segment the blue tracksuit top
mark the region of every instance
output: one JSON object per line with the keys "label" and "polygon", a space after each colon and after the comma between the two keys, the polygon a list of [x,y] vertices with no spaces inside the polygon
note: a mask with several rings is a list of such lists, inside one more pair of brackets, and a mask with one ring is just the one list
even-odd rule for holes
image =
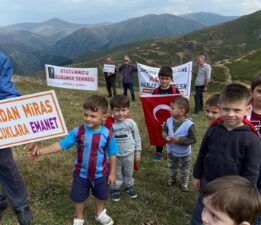
{"label": "blue tracksuit top", "polygon": [[7,99],[5,98],[10,98],[20,96],[20,94],[16,89],[14,83],[13,84],[12,79],[13,69],[11,63],[9,59],[4,53],[0,51],[0,100]]}

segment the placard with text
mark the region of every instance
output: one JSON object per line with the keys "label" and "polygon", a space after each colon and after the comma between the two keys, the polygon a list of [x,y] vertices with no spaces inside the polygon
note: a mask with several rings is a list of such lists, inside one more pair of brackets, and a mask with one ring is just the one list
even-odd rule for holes
{"label": "placard with text", "polygon": [[42,92],[39,93],[21,96],[21,97],[12,98],[0,101],[0,149],[4,148],[28,143],[52,138],[67,135],[67,130],[63,116],[54,91],[50,91]]}

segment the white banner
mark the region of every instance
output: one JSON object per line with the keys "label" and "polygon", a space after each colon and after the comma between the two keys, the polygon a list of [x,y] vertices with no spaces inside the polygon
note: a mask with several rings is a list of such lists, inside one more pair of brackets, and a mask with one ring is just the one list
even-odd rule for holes
{"label": "white banner", "polygon": [[54,90],[48,91],[4,100],[0,101],[0,149],[8,147],[15,146],[28,143],[52,138],[62,136],[67,134],[67,129],[59,106]]}
{"label": "white banner", "polygon": [[104,64],[103,71],[104,72],[110,73],[114,74],[115,72],[115,65],[109,64]]}
{"label": "white banner", "polygon": [[47,81],[47,85],[49,86],[65,88],[71,89],[86,90],[97,90],[98,86],[97,73],[98,75],[97,68],[77,68],[61,67],[50,65],[45,65]]}
{"label": "white banner", "polygon": [[[160,68],[152,67],[141,64],[137,64],[138,75],[139,81],[139,85],[140,95],[151,95],[154,89],[160,86],[158,75]],[[183,92],[185,97],[189,98],[190,94],[191,87],[192,71],[192,61],[185,64],[175,67],[172,68],[173,72],[173,80],[171,84],[176,86],[179,90],[181,92]]]}

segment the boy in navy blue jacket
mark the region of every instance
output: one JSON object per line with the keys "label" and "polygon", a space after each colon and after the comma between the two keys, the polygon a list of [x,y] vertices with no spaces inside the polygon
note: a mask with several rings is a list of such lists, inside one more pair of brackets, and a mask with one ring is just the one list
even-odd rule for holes
{"label": "boy in navy blue jacket", "polygon": [[[219,177],[230,175],[238,175],[244,177],[254,183],[256,183],[259,175],[259,171],[261,160],[261,143],[255,131],[248,122],[244,118],[248,110],[248,103],[250,96],[248,89],[244,85],[233,83],[226,86],[220,94],[220,113],[221,119],[212,125],[206,132],[203,138],[200,149],[193,172],[193,186],[196,190],[200,190],[200,181],[201,175],[204,170],[205,177],[203,185]],[[202,224],[201,217],[202,207],[198,207],[202,203],[201,194],[194,210],[191,224],[195,225]]]}

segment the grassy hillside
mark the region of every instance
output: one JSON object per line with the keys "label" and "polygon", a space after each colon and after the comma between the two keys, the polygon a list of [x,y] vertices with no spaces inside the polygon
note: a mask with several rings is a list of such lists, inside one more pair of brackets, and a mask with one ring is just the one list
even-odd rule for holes
{"label": "grassy hillside", "polygon": [[[140,166],[140,170],[134,175],[136,188],[138,195],[138,200],[132,200],[123,192],[120,202],[116,203],[109,200],[107,206],[108,211],[118,225],[171,225],[183,225],[188,224],[191,216],[189,213],[193,207],[197,194],[192,189],[187,193],[181,192],[179,187],[167,187],[168,176],[167,171],[166,153],[164,149],[164,159],[159,162],[154,162],[151,157],[155,147],[150,147],[142,109],[139,99],[136,103],[131,103],[131,117],[135,119],[138,124],[141,134],[143,150]],[[32,162],[26,159],[26,155],[22,147],[15,147],[13,152],[20,170],[25,180],[28,190],[34,217],[32,225],[68,225],[72,224],[73,216],[73,206],[68,196],[70,191],[72,175],[73,163],[75,155],[75,149],[59,154],[43,157]],[[106,96],[107,94],[102,84],[97,92],[80,91],[61,89],[55,89],[66,123],[68,130],[82,123],[82,103],[87,96],[94,93],[99,95]],[[33,93],[50,89],[54,89],[25,78],[17,77],[15,81],[17,88],[24,94]],[[208,124],[203,115],[195,118],[190,114],[187,116],[192,118],[197,127],[198,141],[193,147],[193,163],[194,163],[202,136]],[[95,204],[92,196],[86,204],[86,209],[84,215],[87,220],[89,225],[97,225],[94,219]],[[16,218],[10,206],[5,212],[2,220],[4,225],[12,225],[16,224]],[[43,147],[61,139],[54,139],[41,142]],[[193,97],[191,97],[191,112],[193,108]],[[121,93],[120,89],[117,90]]]}
{"label": "grassy hillside", "polygon": [[232,75],[233,80],[241,80],[250,81],[253,76],[254,75],[258,72],[261,72],[261,68],[260,64],[261,60],[261,49],[257,49],[259,50],[249,52],[247,55],[239,59],[238,59],[226,64],[227,67],[229,68]]}

